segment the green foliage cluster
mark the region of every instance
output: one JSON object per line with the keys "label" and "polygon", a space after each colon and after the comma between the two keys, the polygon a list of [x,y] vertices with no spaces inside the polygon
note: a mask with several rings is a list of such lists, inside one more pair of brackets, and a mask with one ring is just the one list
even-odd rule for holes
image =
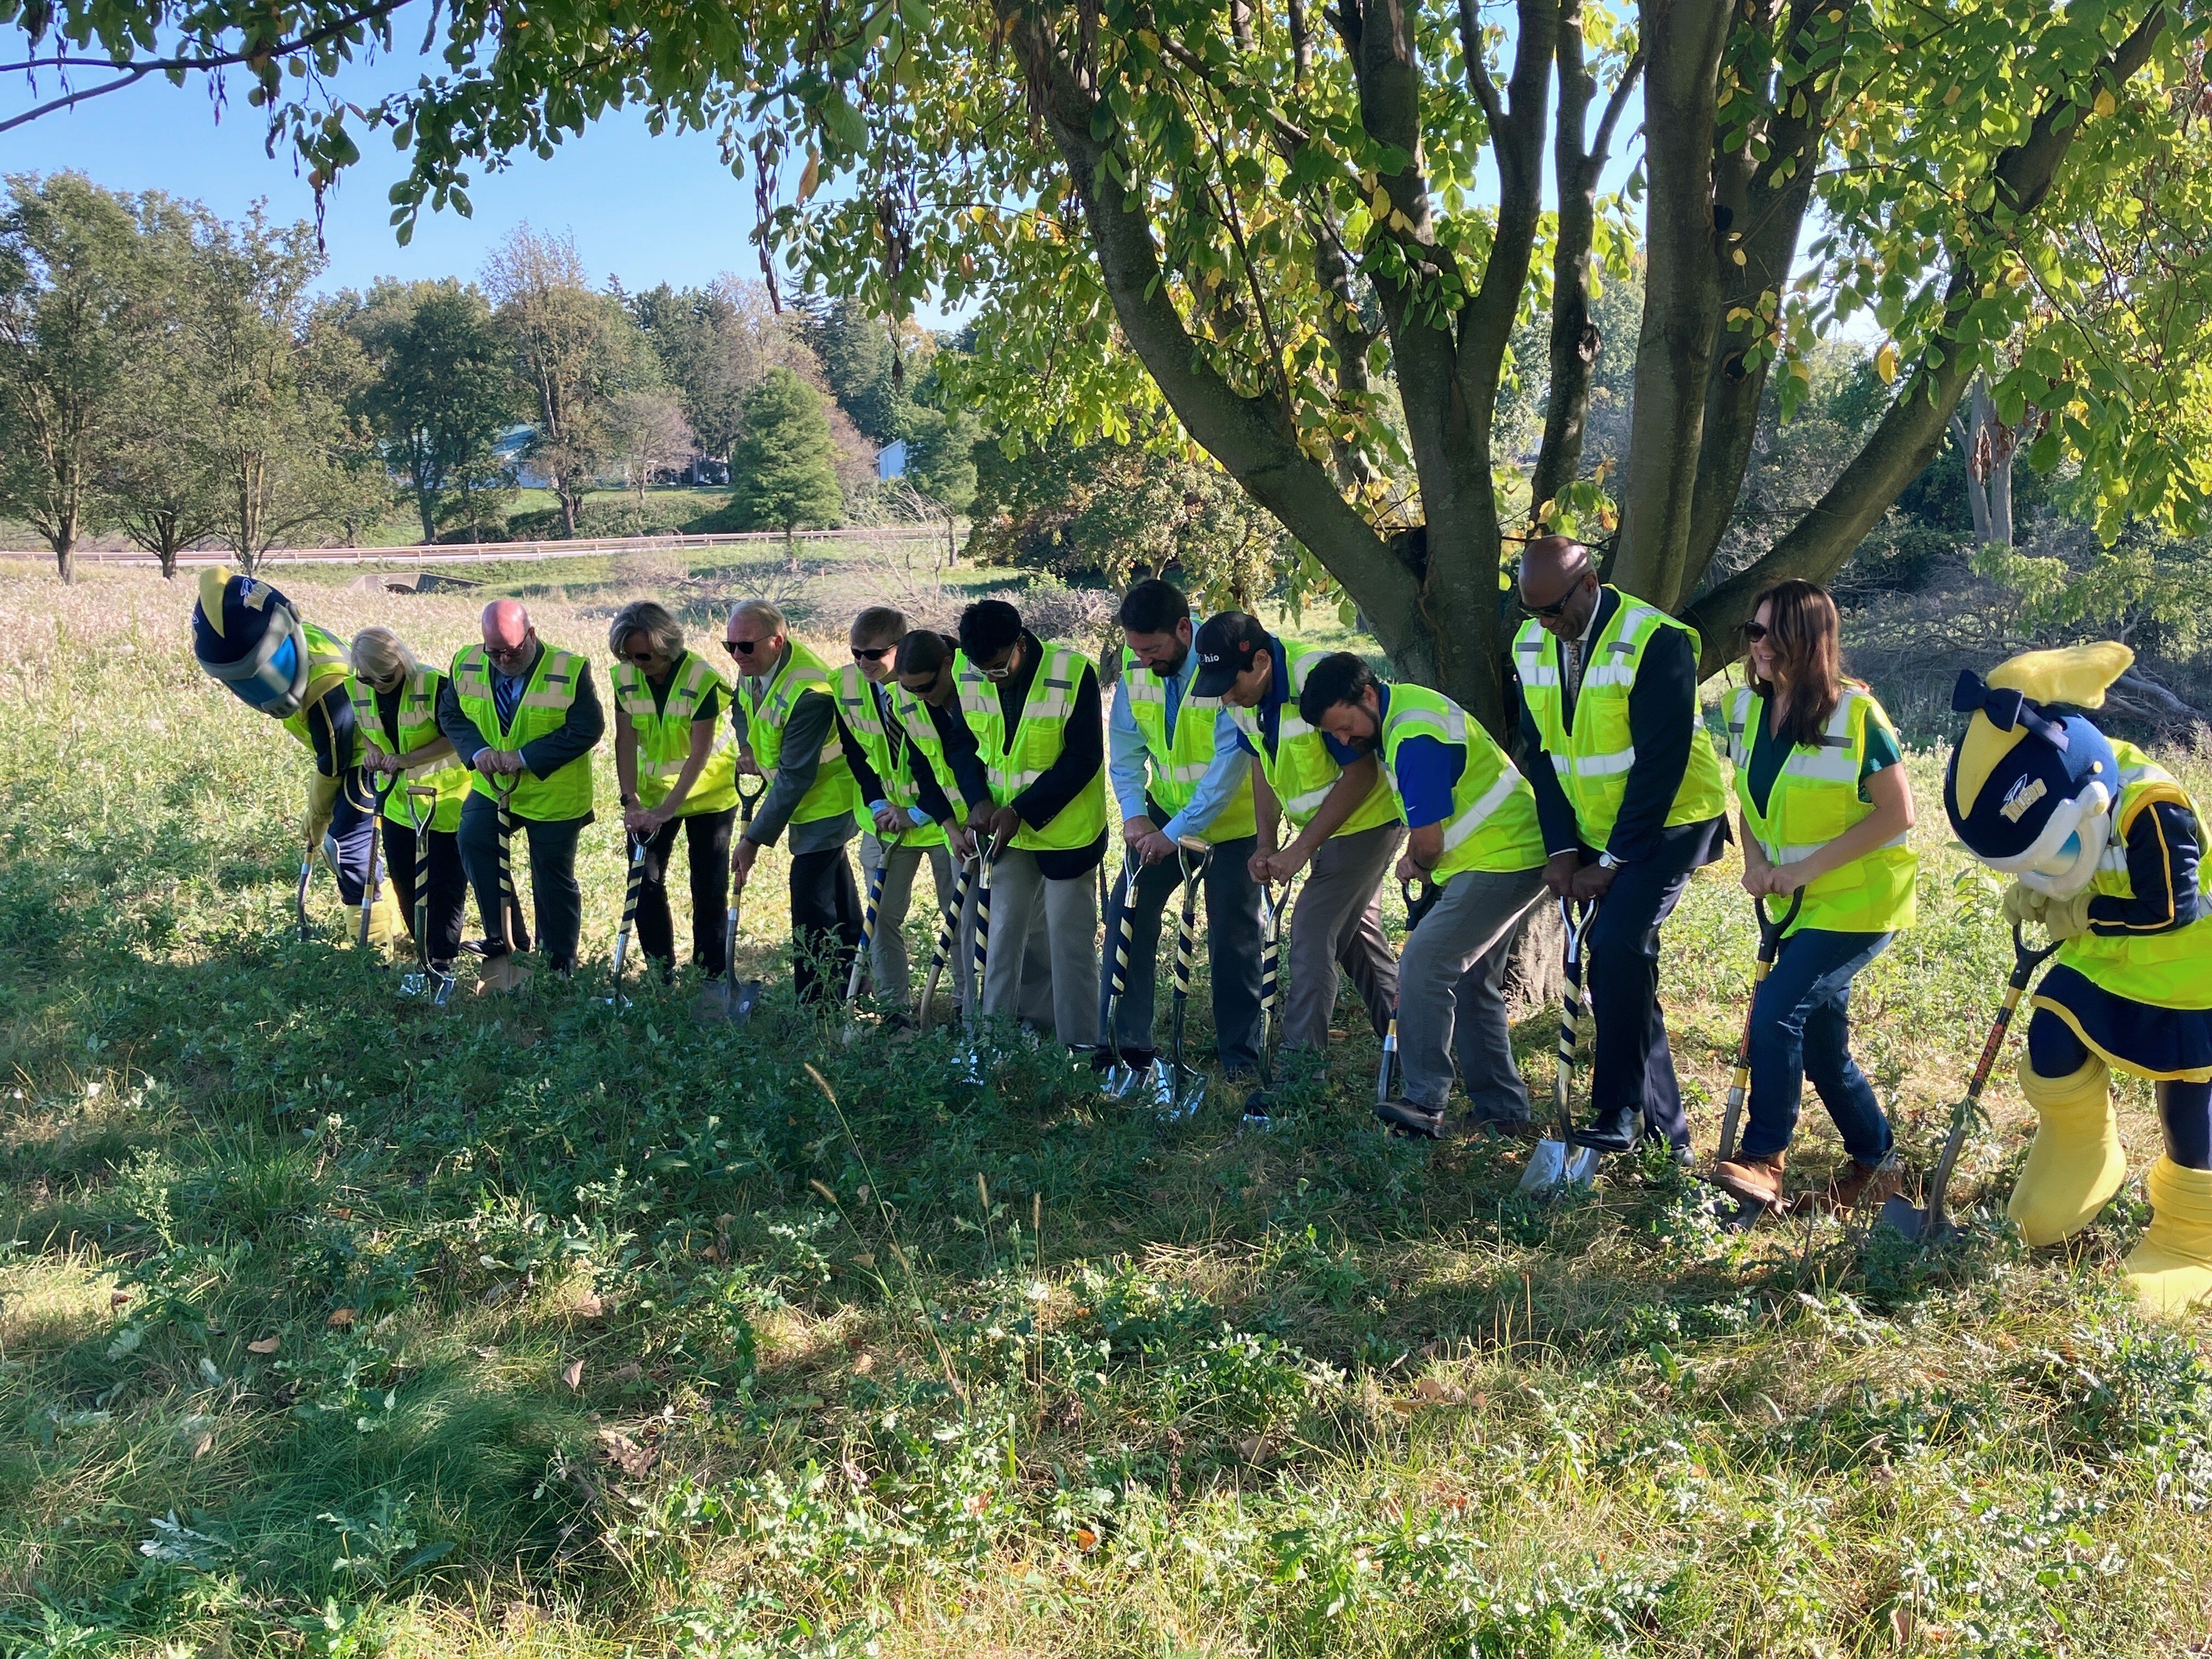
{"label": "green foliage cluster", "polygon": [[[1648,1652],[2162,1656],[2197,1638],[2212,1560],[2212,1376],[2187,1332],[2142,1324],[2110,1282],[2142,1218],[2125,1200],[2060,1259],[2024,1253],[2000,1219],[2027,1114],[2002,1078],[1960,1188],[1967,1238],[1932,1254],[1819,1221],[1725,1236],[1700,1188],[1662,1159],[1613,1165],[1598,1191],[1554,1206],[1516,1193],[1519,1150],[1390,1140],[1364,1110],[1374,1049],[1364,1036],[1289,1081],[1285,1131],[1240,1139],[1224,1094],[1180,1126],[1102,1103],[1049,1049],[998,1038],[975,1084],[951,1036],[842,1043],[776,990],[750,1026],[697,1023],[690,975],[610,1009],[597,951],[579,981],[435,1010],[395,997],[393,975],[289,928],[295,747],[191,667],[157,582],[103,574],[58,608],[46,584],[0,582],[0,707],[22,763],[0,774],[0,1643],[25,1656],[179,1650],[819,1655],[1178,1650],[1626,1659]],[[1855,996],[1862,1057],[1916,1158],[1929,1154],[1990,1012],[2008,954],[1992,893],[1924,828],[1923,924],[1875,963]],[[1695,1121],[1711,1132],[1750,970],[1748,921],[1725,873],[1695,884],[1667,933],[1665,993]],[[584,848],[587,941],[611,938],[622,884],[612,833]],[[406,624],[419,647],[464,637],[472,602],[424,599]],[[533,604],[549,638],[582,638],[606,596]],[[781,916],[748,922],[747,970],[770,973]],[[1553,1022],[1539,1014],[1516,1033],[1538,1089]],[[2128,1097],[2122,1125],[2138,1153],[2155,1141],[2146,1096]],[[333,589],[303,595],[334,626],[353,602]],[[117,717],[92,727],[65,714],[74,697]],[[169,764],[136,763],[150,720]],[[1924,799],[1942,757],[1911,758]]]}

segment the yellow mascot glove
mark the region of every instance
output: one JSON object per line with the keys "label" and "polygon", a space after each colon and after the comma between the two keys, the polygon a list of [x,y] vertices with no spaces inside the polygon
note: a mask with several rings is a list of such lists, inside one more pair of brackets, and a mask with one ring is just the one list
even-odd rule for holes
{"label": "yellow mascot glove", "polygon": [[310,776],[307,793],[307,845],[312,854],[319,852],[325,833],[331,823],[342,781],[339,777]]}
{"label": "yellow mascot glove", "polygon": [[2043,908],[2041,918],[2045,931],[2053,940],[2069,939],[2087,933],[2089,927],[2088,909],[2094,894],[2086,889],[2066,899],[2047,899]]}
{"label": "yellow mascot glove", "polygon": [[2006,889],[2002,896],[2002,912],[2007,923],[2025,927],[2042,923],[2045,906],[2050,902],[2047,895],[2016,881]]}

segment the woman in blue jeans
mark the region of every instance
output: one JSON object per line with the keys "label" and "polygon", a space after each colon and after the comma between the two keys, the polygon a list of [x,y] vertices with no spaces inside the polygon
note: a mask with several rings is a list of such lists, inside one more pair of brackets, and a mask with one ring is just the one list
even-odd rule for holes
{"label": "woman in blue jeans", "polygon": [[1837,1126],[1849,1158],[1822,1196],[1834,1208],[1880,1200],[1898,1188],[1892,1129],[1848,1048],[1850,981],[1913,918],[1917,861],[1908,843],[1915,811],[1898,743],[1887,716],[1864,686],[1841,676],[1836,606],[1823,588],[1791,580],[1765,592],[1747,626],[1748,684],[1731,700],[1728,726],[1745,856],[1744,890],[1775,908],[1802,888],[1804,902],[1753,1006],[1748,1120],[1737,1152],[1715,1167],[1713,1182],[1749,1205],[1770,1209],[1781,1204],[1785,1158],[1796,1126],[1803,1085],[1808,1076]]}

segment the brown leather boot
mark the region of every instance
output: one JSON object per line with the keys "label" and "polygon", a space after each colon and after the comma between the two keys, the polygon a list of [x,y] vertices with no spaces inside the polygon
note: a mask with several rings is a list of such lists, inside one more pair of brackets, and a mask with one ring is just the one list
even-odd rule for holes
{"label": "brown leather boot", "polygon": [[1782,1202],[1782,1183],[1786,1156],[1779,1152],[1759,1158],[1739,1153],[1735,1158],[1718,1163],[1709,1178],[1711,1182],[1744,1203],[1766,1209],[1778,1208]]}
{"label": "brown leather boot", "polygon": [[1835,1174],[1818,1202],[1832,1213],[1848,1213],[1863,1204],[1879,1206],[1902,1189],[1903,1169],[1894,1156],[1875,1166],[1851,1160]]}

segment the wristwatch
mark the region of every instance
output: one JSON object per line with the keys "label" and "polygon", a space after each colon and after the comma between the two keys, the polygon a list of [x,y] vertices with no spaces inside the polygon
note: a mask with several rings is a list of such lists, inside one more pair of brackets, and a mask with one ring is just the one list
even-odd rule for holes
{"label": "wristwatch", "polygon": [[1621,862],[1609,851],[1601,851],[1596,861],[1599,868],[1608,871],[1617,871],[1621,866]]}

